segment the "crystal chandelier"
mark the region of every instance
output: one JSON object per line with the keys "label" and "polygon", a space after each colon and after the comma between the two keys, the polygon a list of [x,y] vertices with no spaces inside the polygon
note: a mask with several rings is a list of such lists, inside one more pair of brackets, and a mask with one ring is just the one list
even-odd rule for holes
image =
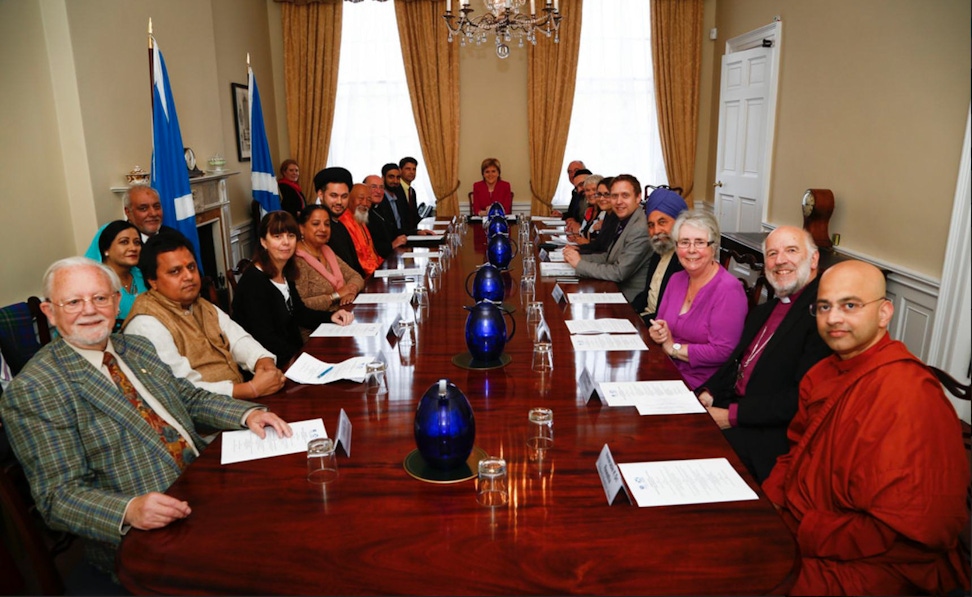
{"label": "crystal chandelier", "polygon": [[[548,37],[553,36],[555,43],[559,42],[559,28],[562,17],[559,10],[559,0],[529,0],[529,15],[521,11],[528,0],[483,0],[486,11],[481,17],[471,17],[470,0],[459,0],[459,15],[454,15],[452,11],[453,0],[447,0],[446,12],[443,16],[449,31],[448,41],[452,43],[454,36],[458,37],[461,46],[465,46],[467,41],[479,45],[486,41],[491,32],[495,38],[497,57],[504,59],[509,56],[510,50],[508,45],[515,37],[520,48],[524,46],[524,39],[535,45],[537,31]],[[542,4],[539,15],[535,7],[538,1]]]}

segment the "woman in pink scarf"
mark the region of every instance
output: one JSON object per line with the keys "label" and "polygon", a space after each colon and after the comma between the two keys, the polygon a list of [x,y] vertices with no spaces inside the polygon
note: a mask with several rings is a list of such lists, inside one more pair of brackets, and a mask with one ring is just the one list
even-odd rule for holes
{"label": "woman in pink scarf", "polygon": [[296,280],[296,287],[301,298],[307,307],[318,310],[328,311],[340,305],[346,305],[351,303],[364,286],[363,278],[335,254],[327,244],[331,233],[331,223],[329,213],[320,204],[311,204],[301,211],[298,221],[301,236],[296,253],[299,275]]}

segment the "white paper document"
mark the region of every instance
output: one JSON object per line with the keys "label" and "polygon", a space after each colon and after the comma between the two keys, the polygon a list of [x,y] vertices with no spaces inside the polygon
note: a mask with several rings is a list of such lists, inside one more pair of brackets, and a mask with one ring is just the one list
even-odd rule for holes
{"label": "white paper document", "polygon": [[[411,251],[406,251],[400,256],[404,258],[419,259],[438,258],[440,255],[439,251],[431,251],[427,249],[423,250],[418,249]],[[379,271],[396,271],[394,270],[375,270],[375,275]]]}
{"label": "white paper document", "polygon": [[550,277],[573,276],[577,276],[574,268],[565,262],[555,263],[557,262],[540,262],[540,273],[541,277]]}
{"label": "white paper document", "polygon": [[631,333],[637,333],[637,330],[632,322],[626,319],[605,318],[601,319],[566,320],[566,324],[571,334],[609,334],[616,333],[620,334]]}
{"label": "white paper document", "polygon": [[625,304],[627,301],[622,293],[618,292],[614,293],[606,292],[598,292],[594,293],[568,293],[568,301],[573,304]]}
{"label": "white paper document", "polygon": [[306,353],[302,353],[285,373],[286,378],[301,384],[316,385],[329,383],[341,380],[348,380],[360,383],[364,381],[366,374],[366,365],[375,359],[369,356],[352,357],[340,363],[326,363]]}
{"label": "white paper document", "polygon": [[378,269],[374,271],[374,277],[378,278],[411,277],[424,275],[425,268],[419,267],[412,267],[414,268],[394,269]]}
{"label": "white paper document", "polygon": [[[355,304],[401,304],[408,303],[412,297],[412,292],[401,292],[399,293],[363,293],[358,295],[353,302]],[[401,270],[393,270],[396,271],[403,271]]]}
{"label": "white paper document", "polygon": [[564,225],[564,221],[561,217],[547,216],[531,216],[531,221],[543,223],[549,225]]}
{"label": "white paper document", "polygon": [[597,335],[571,335],[570,338],[575,351],[639,351],[648,350],[648,348],[638,334],[599,334]]}
{"label": "white paper document", "polygon": [[357,336],[364,337],[374,336],[378,335],[382,328],[382,323],[364,323],[354,322],[346,326],[330,323],[324,323],[319,325],[317,329],[310,334],[311,337],[353,337]]}
{"label": "white paper document", "polygon": [[547,257],[550,262],[562,263],[566,262],[565,261],[562,248],[557,250],[554,250],[547,253]]}
{"label": "white paper document", "polygon": [[236,431],[222,432],[222,444],[221,461],[223,465],[283,455],[306,452],[308,443],[311,439],[327,437],[326,431],[322,418],[295,422],[289,422],[293,433],[290,438],[280,437],[272,427],[265,427],[266,439],[261,439],[249,429]]}
{"label": "white paper document", "polygon": [[619,466],[626,482],[639,507],[644,507],[754,500],[759,498],[734,469],[725,458],[711,458],[690,460],[631,463],[620,463]]}
{"label": "white paper document", "polygon": [[609,406],[636,406],[642,415],[687,414],[696,413],[706,413],[705,409],[690,389],[680,380],[661,381],[603,382],[598,383],[598,393]]}
{"label": "white paper document", "polygon": [[431,242],[436,241],[440,241],[443,239],[443,235],[407,235],[406,237],[407,241],[411,242],[426,241]]}

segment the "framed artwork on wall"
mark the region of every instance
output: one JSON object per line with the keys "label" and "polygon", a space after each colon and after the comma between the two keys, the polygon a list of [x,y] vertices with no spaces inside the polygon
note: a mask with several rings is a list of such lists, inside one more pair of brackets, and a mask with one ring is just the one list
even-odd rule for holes
{"label": "framed artwork on wall", "polygon": [[236,83],[231,83],[231,88],[236,132],[238,157],[239,161],[250,161],[251,157],[251,135],[249,119],[248,90],[247,85]]}

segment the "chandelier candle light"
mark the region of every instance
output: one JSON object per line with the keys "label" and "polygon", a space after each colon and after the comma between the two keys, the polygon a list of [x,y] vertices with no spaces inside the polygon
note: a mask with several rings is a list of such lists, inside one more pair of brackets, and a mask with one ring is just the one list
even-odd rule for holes
{"label": "chandelier candle light", "polygon": [[458,36],[461,46],[465,46],[467,40],[478,45],[485,42],[489,33],[494,33],[497,56],[502,59],[509,57],[510,47],[506,44],[516,37],[519,47],[523,47],[524,39],[535,45],[537,31],[548,37],[553,36],[555,43],[559,42],[559,28],[562,17],[559,10],[559,0],[540,0],[543,4],[539,17],[536,8],[537,0],[529,0],[529,15],[520,12],[528,0],[482,0],[487,12],[480,17],[471,17],[470,0],[459,0],[459,16],[454,15],[452,11],[453,0],[447,0],[444,17],[449,31],[448,41],[452,42],[454,36]]}

